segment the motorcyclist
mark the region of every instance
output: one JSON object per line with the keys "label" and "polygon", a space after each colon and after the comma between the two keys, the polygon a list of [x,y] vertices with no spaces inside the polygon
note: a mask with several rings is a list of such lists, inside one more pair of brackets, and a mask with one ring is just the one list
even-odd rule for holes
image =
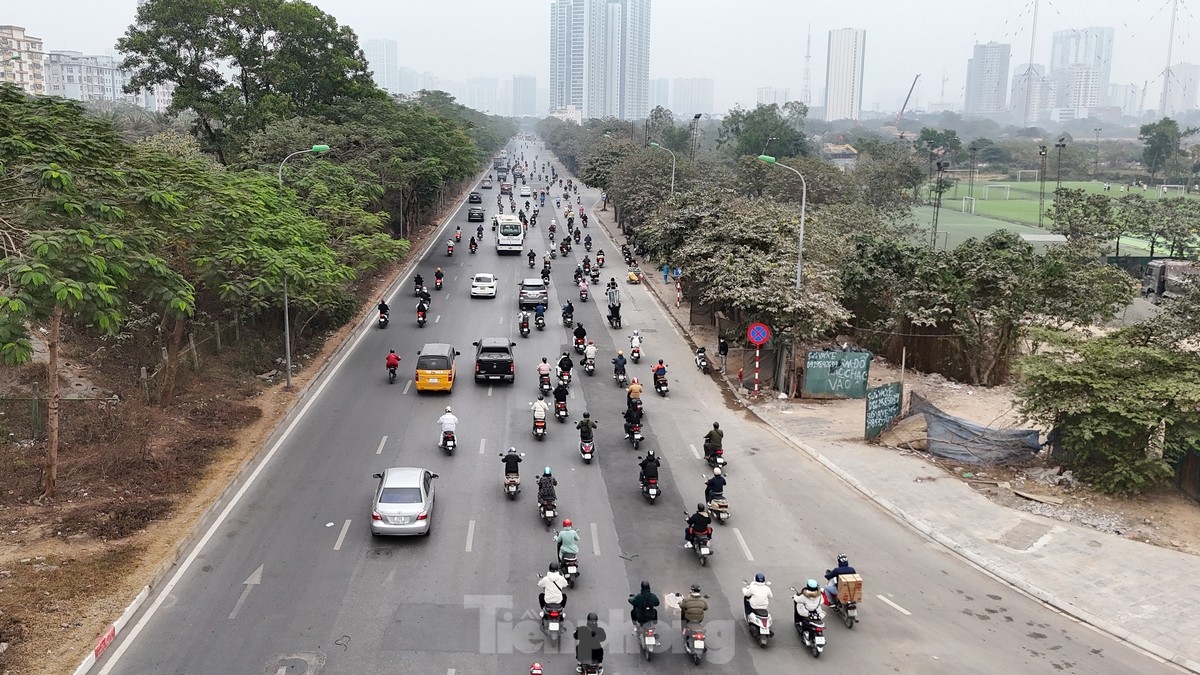
{"label": "motorcyclist", "polygon": [[537,585],[540,590],[539,597],[539,604],[542,610],[543,614],[547,604],[557,604],[565,609],[567,597],[563,591],[568,585],[567,579],[559,573],[560,565],[556,562],[549,565],[547,574],[540,579]]}
{"label": "motorcyclist", "polygon": [[381,299],[377,307],[378,311],[385,316],[389,314],[390,309],[388,305],[384,299]]}
{"label": "motorcyclist", "polygon": [[572,522],[569,518],[562,521],[563,529],[556,533],[554,540],[556,545],[556,557],[561,563],[564,559],[566,553],[577,557],[579,550],[578,545],[581,538],[577,530],[572,527]]}
{"label": "motorcyclist", "polygon": [[517,318],[518,320],[518,327],[528,328],[529,326],[530,314],[524,310],[519,311]]}
{"label": "motorcyclist", "polygon": [[537,400],[531,404],[531,409],[535,420],[545,420],[550,407],[545,401],[543,396],[540,395]]}
{"label": "motorcyclist", "polygon": [[578,340],[582,340],[586,338],[587,332],[581,321],[575,328],[573,332],[574,337]]}
{"label": "motorcyclist", "polygon": [[520,455],[514,447],[510,447],[505,455],[501,456],[501,461],[504,463],[506,476],[519,476],[519,471],[518,466],[522,459]]}
{"label": "motorcyclist", "polygon": [[561,373],[569,373],[573,365],[571,358],[567,352],[563,352],[557,365],[558,369]]}
{"label": "motorcyclist", "polygon": [[473,235],[469,240],[469,250],[476,250],[478,246],[476,239]]}
{"label": "motorcyclist", "polygon": [[640,348],[642,342],[642,338],[639,333],[639,331],[635,329],[630,337],[630,346],[631,350],[636,348]]}
{"label": "motorcyclist", "polygon": [[598,350],[593,340],[589,340],[585,348],[584,353],[584,358],[594,360],[596,357]]}
{"label": "motorcyclist", "polygon": [[389,353],[386,358],[386,367],[390,370],[398,367],[401,360],[401,357],[393,350],[389,350]]}
{"label": "motorcyclist", "polygon": [[761,572],[756,574],[755,580],[743,588],[744,612],[748,617],[754,609],[763,610],[769,610],[769,604],[772,597],[772,592],[770,587],[766,583],[765,577]]}
{"label": "motorcyclist", "polygon": [[545,304],[539,303],[535,308],[534,312],[535,318],[542,318],[544,321],[545,308],[546,310]]}
{"label": "motorcyclist", "polygon": [[549,376],[553,372],[552,368],[548,362],[547,357],[542,357],[541,363],[537,367],[537,371],[539,375],[539,382],[542,375]]}
{"label": "motorcyclist", "polygon": [[590,419],[590,413],[585,412],[582,419],[577,423],[576,427],[580,433],[580,442],[591,442],[593,439],[593,431],[597,426],[596,422]]}
{"label": "motorcyclist", "polygon": [[584,237],[584,240],[585,246],[590,246],[592,243],[592,238],[590,234],[589,234]]}
{"label": "motorcyclist", "polygon": [[419,274],[414,275],[414,283],[416,288],[420,289],[424,287],[424,282],[423,277]]}
{"label": "motorcyclist", "polygon": [[429,310],[429,300],[423,297],[422,297],[416,306],[416,309],[419,315],[423,314],[427,314]]}
{"label": "motorcyclist", "polygon": [[837,558],[837,566],[833,569],[827,571],[824,578],[832,582],[827,585],[825,590],[831,604],[836,604],[838,595],[837,576],[844,575],[856,574],[856,569],[849,565],[847,556],[843,554],[839,554]]}
{"label": "motorcyclist", "polygon": [[569,390],[567,386],[561,382],[553,389],[553,396],[557,404],[558,403],[566,403],[566,401],[569,396]]}
{"label": "motorcyclist", "polygon": [[636,595],[630,595],[628,602],[632,605],[630,616],[635,628],[635,635],[638,628],[644,624],[656,622],[658,617],[656,608],[660,605],[660,600],[651,590],[649,582],[643,580],[640,585],[640,592]]}
{"label": "motorcyclist", "polygon": [[719,427],[719,423],[714,421],[713,428],[705,435],[703,445],[705,458],[708,459],[714,454],[716,450],[722,449],[723,437],[724,433]]}
{"label": "motorcyclist", "polygon": [[439,266],[434,273],[435,280],[439,282],[444,279],[444,273]]}
{"label": "motorcyclist", "polygon": [[447,251],[452,251],[454,247],[454,240],[452,237],[447,239]]}
{"label": "motorcyclist", "polygon": [[627,406],[632,406],[636,400],[640,400],[643,389],[638,378],[634,377],[627,388]]}
{"label": "motorcyclist", "polygon": [[427,287],[422,286],[419,296],[425,305],[427,310],[431,304],[432,297]]}
{"label": "motorcyclist", "polygon": [[681,600],[679,604],[681,615],[681,630],[686,635],[689,624],[703,624],[708,605],[702,594],[701,588],[697,585],[693,584],[691,587],[689,596]]}
{"label": "motorcyclist", "polygon": [[573,318],[574,310],[573,304],[569,299],[562,305],[562,316],[564,320],[569,318]]}
{"label": "motorcyclist", "polygon": [[577,285],[584,277],[585,272],[582,265],[577,265],[573,273],[573,280]]}
{"label": "motorcyclist", "polygon": [[552,474],[551,467],[544,467],[543,473],[538,479],[538,498],[539,502],[552,502],[556,501],[556,489],[557,481]]}
{"label": "motorcyclist", "polygon": [[581,298],[585,296],[589,291],[589,287],[586,279],[581,277],[578,282],[578,287],[579,293]]}
{"label": "motorcyclist", "polygon": [[705,484],[705,502],[711,502],[715,497],[723,495],[723,491],[727,482],[720,468],[714,468],[712,477],[707,480]]}
{"label": "motorcyclist", "polygon": [[623,352],[619,350],[616,357],[611,360],[614,368],[614,378],[615,376],[626,373],[626,367],[627,361],[623,354]]}
{"label": "motorcyclist", "polygon": [[825,615],[824,604],[820,587],[816,579],[809,579],[803,589],[792,597],[793,602],[794,624],[807,623],[810,613],[816,612],[819,619],[823,620]]}
{"label": "motorcyclist", "polygon": [[659,359],[657,363],[653,368],[653,373],[655,380],[661,379],[666,376],[667,370],[663,360]]}
{"label": "motorcyclist", "polygon": [[711,528],[711,520],[707,512],[706,504],[701,503],[697,505],[697,511],[689,517],[687,521],[688,526],[685,531],[685,548],[692,548],[694,534],[710,532]]}
{"label": "motorcyclist", "polygon": [[642,413],[635,407],[628,407],[624,415],[625,425],[625,438],[629,439],[633,431],[632,425],[640,422],[642,418]]}
{"label": "motorcyclist", "polygon": [[590,612],[587,616],[586,624],[575,629],[573,636],[577,641],[576,658],[579,664],[594,664],[602,667],[604,655],[603,643],[607,638],[605,630],[598,626],[598,617],[595,612]]}
{"label": "motorcyclist", "polygon": [[643,483],[649,479],[658,479],[658,470],[660,466],[660,460],[655,455],[654,450],[648,450],[646,456],[639,464],[641,470],[639,476],[639,483]]}
{"label": "motorcyclist", "polygon": [[440,431],[438,437],[438,445],[441,447],[443,435],[447,432],[454,433],[459,419],[453,414],[451,406],[446,406],[444,414],[438,418],[437,423],[440,427]]}
{"label": "motorcyclist", "polygon": [[530,266],[534,265],[536,258],[536,254],[532,249],[528,252],[527,256]]}

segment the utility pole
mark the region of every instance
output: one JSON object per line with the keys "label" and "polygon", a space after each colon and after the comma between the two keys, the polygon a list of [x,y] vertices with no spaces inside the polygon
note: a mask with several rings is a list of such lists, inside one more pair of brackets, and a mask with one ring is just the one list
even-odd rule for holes
{"label": "utility pole", "polygon": [[973,191],[975,178],[976,155],[978,148],[973,142],[969,147],[970,157],[970,169],[968,187],[968,197],[973,198]]}
{"label": "utility pole", "polygon": [[1164,79],[1161,104],[1158,113],[1159,118],[1165,117],[1170,114],[1168,110],[1169,98],[1170,84],[1172,77],[1172,70],[1171,68],[1173,45],[1175,38],[1175,30],[1178,5],[1178,0],[1172,0],[1172,8],[1167,49],[1167,56],[1166,67],[1164,73]]}
{"label": "utility pole", "polygon": [[1055,193],[1056,196],[1058,191],[1061,187],[1061,178],[1062,156],[1063,151],[1067,145],[1064,136],[1059,139],[1055,146],[1057,150],[1056,188]]}
{"label": "utility pole", "polygon": [[1100,133],[1103,128],[1094,128],[1096,145],[1095,150],[1094,161],[1093,178],[1097,178],[1098,174],[1099,155],[1100,147]]}

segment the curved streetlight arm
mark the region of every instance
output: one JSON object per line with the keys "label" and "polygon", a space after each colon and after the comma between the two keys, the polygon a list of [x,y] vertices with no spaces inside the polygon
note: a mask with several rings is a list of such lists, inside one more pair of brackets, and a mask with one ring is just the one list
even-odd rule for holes
{"label": "curved streetlight arm", "polygon": [[800,178],[802,185],[802,199],[798,237],[798,247],[795,286],[798,290],[802,288],[803,254],[806,207],[807,184],[804,175],[793,167],[779,163],[774,156],[761,155],[757,158],[765,163],[784,168],[794,173]]}
{"label": "curved streetlight arm", "polygon": [[674,152],[658,143],[652,141],[649,146],[667,151],[672,156],[672,169],[671,190],[671,194],[673,197],[675,190],[676,160],[676,156]]}

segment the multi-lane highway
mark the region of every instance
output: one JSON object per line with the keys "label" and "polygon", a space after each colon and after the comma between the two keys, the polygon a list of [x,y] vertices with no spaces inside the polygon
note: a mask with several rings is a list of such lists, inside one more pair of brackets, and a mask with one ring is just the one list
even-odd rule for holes
{"label": "multi-lane highway", "polygon": [[[515,328],[517,283],[532,273],[523,257],[497,257],[488,221],[479,254],[469,256],[465,242],[447,258],[441,235],[414,265],[431,286],[436,265],[446,271],[446,288],[435,295],[428,325],[416,328],[409,273],[393,296],[391,327],[380,331],[368,317],[351,345],[313,386],[273,452],[233,504],[137,615],[99,664],[98,672],[139,674],[524,673],[537,660],[552,674],[575,672],[572,640],[555,649],[544,644],[538,629],[536,576],[554,559],[551,534],[537,518],[532,479],[544,465],[555,469],[561,512],[582,532],[580,584],[568,594],[568,618],[576,620],[595,610],[608,628],[606,673],[681,672],[691,669],[671,629],[671,644],[650,663],[641,660],[631,635],[626,598],[644,578],[661,595],[698,583],[709,596],[710,654],[702,672],[776,674],[812,668],[841,673],[1159,673],[1171,669],[1017,593],[904,527],[746,414],[729,406],[714,382],[693,369],[690,350],[643,288],[623,285],[625,329],[608,330],[600,303],[579,303],[570,278],[583,246],[554,264],[550,307],[574,297],[577,316],[601,348],[596,377],[577,376],[569,403],[573,422],[586,409],[598,420],[598,460],[587,466],[579,459],[574,428],[551,421],[548,440],[534,442],[528,405],[537,396],[536,362],[568,350],[571,338],[551,308],[547,330],[522,339]],[[664,358],[670,367],[671,393],[665,398],[646,393],[646,445],[662,455],[664,496],[653,506],[639,496],[636,453],[622,437],[623,392],[613,384],[607,364],[633,327],[642,329],[648,361]],[[860,624],[850,631],[830,617],[827,648],[819,663],[802,651],[792,626],[788,587],[821,575],[843,551],[866,579]],[[375,473],[390,466],[423,466],[440,475],[429,538],[373,539],[368,529]],[[682,545],[683,515],[701,498],[706,467],[696,454],[713,420],[725,428],[732,520],[715,532],[715,554],[704,569]],[[426,342],[452,342],[461,352],[458,381],[451,395],[419,395],[410,384],[417,351]],[[776,635],[766,650],[748,642],[741,615],[741,583],[760,571],[773,582]],[[489,335],[516,340],[516,385],[473,384],[473,341]],[[503,497],[500,452],[512,444],[524,452],[525,491],[516,502]],[[449,403],[459,417],[459,451],[449,457],[435,447],[436,420]],[[469,279],[478,271],[500,276],[497,299],[469,299]],[[589,230],[607,254],[612,276],[621,277],[619,248],[594,225]],[[549,200],[529,238],[541,258],[551,211]],[[401,378],[389,386],[383,360],[390,347],[402,355]],[[513,141],[511,157],[546,160],[541,144]],[[444,226],[473,232],[463,207]],[[493,214],[496,191],[483,190],[485,208]],[[650,380],[647,360],[629,372]],[[588,207],[599,193],[584,191]]]}

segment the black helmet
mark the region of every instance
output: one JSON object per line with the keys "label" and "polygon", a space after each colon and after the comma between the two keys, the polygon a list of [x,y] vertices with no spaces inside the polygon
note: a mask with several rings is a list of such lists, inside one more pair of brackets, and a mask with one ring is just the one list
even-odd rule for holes
{"label": "black helmet", "polygon": [[649,582],[645,581],[641,581],[640,587],[642,592],[646,592],[650,591],[650,586]]}
{"label": "black helmet", "polygon": [[760,573],[757,573],[755,577],[755,581],[760,583],[764,583],[765,582],[765,578],[764,574]]}
{"label": "black helmet", "polygon": [[839,567],[848,566],[848,557],[844,554],[839,554],[837,557],[837,563]]}
{"label": "black helmet", "polygon": [[550,572],[558,572],[560,568],[559,563],[555,562],[551,562],[553,563],[550,563],[548,568]]}
{"label": "black helmet", "polygon": [[719,424],[718,422],[714,422],[713,424],[713,428],[715,429],[719,428]]}
{"label": "black helmet", "polygon": [[588,412],[584,412],[583,414],[583,418],[590,418],[590,413]]}
{"label": "black helmet", "polygon": [[690,590],[692,595],[700,595],[702,591],[700,587],[696,584],[692,584]]}
{"label": "black helmet", "polygon": [[548,361],[547,357],[542,357],[542,361],[543,363],[547,363]]}
{"label": "black helmet", "polygon": [[594,612],[589,612],[587,616],[586,621],[589,626],[595,626],[598,622],[598,615]]}
{"label": "black helmet", "polygon": [[539,395],[538,400],[540,401],[544,401],[544,395]]}
{"label": "black helmet", "polygon": [[389,353],[394,354],[395,352],[395,350],[390,348]]}

